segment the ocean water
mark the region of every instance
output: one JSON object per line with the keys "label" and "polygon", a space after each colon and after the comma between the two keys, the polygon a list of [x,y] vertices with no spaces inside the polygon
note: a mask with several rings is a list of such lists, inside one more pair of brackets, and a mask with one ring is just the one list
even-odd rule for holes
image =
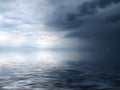
{"label": "ocean water", "polygon": [[108,65],[100,66],[98,65],[100,64],[95,64],[89,63],[93,61],[88,61],[93,57],[86,52],[68,51],[38,51],[36,52],[1,52],[0,55],[0,90],[120,90],[120,78],[118,72],[114,72],[116,71],[110,68],[112,67]]}

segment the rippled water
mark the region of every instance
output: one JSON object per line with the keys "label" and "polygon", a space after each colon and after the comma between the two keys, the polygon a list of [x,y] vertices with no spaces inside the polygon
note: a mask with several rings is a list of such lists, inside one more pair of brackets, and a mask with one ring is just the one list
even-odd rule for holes
{"label": "rippled water", "polygon": [[95,67],[91,69],[87,66],[86,66],[82,63],[84,59],[90,58],[87,54],[83,53],[70,51],[68,52],[61,52],[49,51],[45,51],[43,52],[19,52],[5,53],[5,52],[0,54],[0,90],[120,90],[119,85],[120,87],[120,80],[119,75],[118,75],[110,70],[108,68],[107,70],[100,68],[99,72],[98,69],[94,69],[97,67]]}

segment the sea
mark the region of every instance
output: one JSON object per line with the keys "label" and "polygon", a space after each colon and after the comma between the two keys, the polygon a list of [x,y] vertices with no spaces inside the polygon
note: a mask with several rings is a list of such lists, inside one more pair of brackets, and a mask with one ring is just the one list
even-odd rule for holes
{"label": "sea", "polygon": [[83,51],[74,51],[70,50],[64,51],[57,51],[48,50],[44,51],[22,51],[0,52],[0,90],[120,90],[120,76],[119,71],[115,70],[112,65],[113,64],[100,64],[100,62],[95,63],[96,57],[96,53],[91,54],[91,52]]}

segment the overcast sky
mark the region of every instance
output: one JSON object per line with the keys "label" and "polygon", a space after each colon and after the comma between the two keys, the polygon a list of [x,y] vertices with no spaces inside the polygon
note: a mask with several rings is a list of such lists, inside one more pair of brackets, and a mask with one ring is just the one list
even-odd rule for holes
{"label": "overcast sky", "polygon": [[53,47],[67,47],[71,48],[78,47],[84,48],[82,47],[107,47],[108,49],[112,47],[112,48],[117,46],[119,41],[120,18],[120,0],[0,0],[0,45],[1,47],[5,46],[10,47],[8,46],[15,47]]}

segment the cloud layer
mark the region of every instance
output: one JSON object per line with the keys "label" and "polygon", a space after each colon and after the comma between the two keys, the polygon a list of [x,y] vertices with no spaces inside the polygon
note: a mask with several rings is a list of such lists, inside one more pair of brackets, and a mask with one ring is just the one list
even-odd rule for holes
{"label": "cloud layer", "polygon": [[[120,1],[118,0],[69,0],[69,2],[65,0],[31,0],[1,0],[0,3],[0,26],[1,36],[0,36],[2,41],[1,45],[6,44],[11,40],[16,42],[12,42],[12,45],[16,43],[20,43],[19,44],[15,44],[19,46],[22,45],[41,46],[42,47],[48,45],[46,46],[51,46],[50,44],[57,47],[69,47],[67,46],[74,47],[78,47],[91,46],[91,44],[96,47],[100,47],[103,46],[104,48],[108,45],[111,44],[110,48],[117,45],[120,31],[119,32],[120,26]],[[10,35],[8,40],[2,40],[2,39],[8,32]]]}

